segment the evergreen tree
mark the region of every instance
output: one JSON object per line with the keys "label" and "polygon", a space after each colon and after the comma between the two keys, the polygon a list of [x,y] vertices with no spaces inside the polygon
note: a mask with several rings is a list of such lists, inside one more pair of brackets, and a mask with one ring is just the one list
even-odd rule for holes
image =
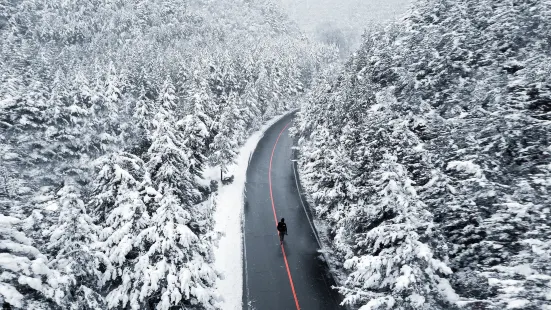
{"label": "evergreen tree", "polygon": [[213,289],[217,276],[211,265],[212,257],[212,207],[203,212],[197,205],[201,197],[190,165],[192,156],[184,152],[181,135],[172,131],[167,122],[159,122],[149,153],[150,160],[147,164],[153,184],[162,196],[155,207],[155,211],[151,217],[152,224],[139,235],[138,242],[149,244],[145,254],[140,257],[139,266],[144,272],[140,286],[140,298],[161,309],[167,309],[176,305],[209,309],[214,309],[217,298]]}
{"label": "evergreen tree", "polygon": [[235,151],[238,144],[238,140],[240,130],[244,130],[242,123],[239,119],[240,117],[238,108],[239,102],[238,104],[239,99],[235,93],[231,92],[230,95],[223,97],[221,103],[221,112],[218,134],[214,137],[212,145],[212,154],[211,163],[221,166],[222,171],[226,172],[228,166],[232,164],[236,155]]}
{"label": "evergreen tree", "polygon": [[[449,308],[448,298],[453,303],[457,297],[445,277],[451,273],[451,269],[432,251],[432,228],[431,215],[420,200],[404,167],[396,162],[396,156],[385,155],[385,159],[370,179],[372,193],[366,196],[366,200],[360,202],[345,215],[343,224],[336,239],[351,239],[352,256],[345,261],[344,267],[352,270],[342,290],[346,297],[344,302],[352,304],[364,303],[366,309],[385,309],[389,308],[420,309]],[[352,236],[346,238],[338,235],[353,232]]]}
{"label": "evergreen tree", "polygon": [[64,294],[61,304],[63,308],[78,309],[95,309],[103,307],[104,300],[97,291],[99,276],[97,255],[92,247],[97,240],[97,228],[93,223],[92,219],[86,212],[84,203],[81,199],[79,191],[75,185],[68,183],[58,191],[59,211],[59,217],[57,223],[52,226],[49,233],[50,239],[47,247],[53,256],[51,263],[59,272],[68,276],[70,280],[62,287]]}
{"label": "evergreen tree", "polygon": [[95,187],[95,194],[92,199],[92,204],[101,216],[97,220],[103,227],[99,235],[99,242],[95,247],[103,254],[101,262],[105,265],[101,280],[102,285],[107,289],[106,301],[109,308],[119,307],[137,309],[144,303],[139,293],[139,284],[145,271],[139,266],[139,258],[145,254],[147,244],[139,243],[138,236],[151,225],[150,208],[154,204],[154,200],[160,196],[152,187],[144,167],[144,163],[137,157],[130,154],[121,153],[104,157],[98,162],[99,172]]}

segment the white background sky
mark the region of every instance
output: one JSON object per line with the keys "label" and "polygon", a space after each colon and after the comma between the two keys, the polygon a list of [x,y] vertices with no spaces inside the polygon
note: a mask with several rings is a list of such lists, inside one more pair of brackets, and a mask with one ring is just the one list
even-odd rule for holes
{"label": "white background sky", "polygon": [[317,25],[329,22],[334,25],[340,28],[351,28],[361,33],[370,23],[384,23],[405,13],[409,6],[410,0],[279,0],[284,8],[286,8],[290,16],[307,32],[313,31]]}

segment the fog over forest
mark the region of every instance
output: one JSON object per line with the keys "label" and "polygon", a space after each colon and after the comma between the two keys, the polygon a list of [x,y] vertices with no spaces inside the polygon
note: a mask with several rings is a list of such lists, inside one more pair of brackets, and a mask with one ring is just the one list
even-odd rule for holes
{"label": "fog over forest", "polygon": [[340,45],[342,56],[348,56],[349,53],[357,48],[360,42],[360,38],[365,29],[386,24],[404,14],[408,9],[412,0],[280,0],[282,5],[286,10],[291,18],[307,33],[325,42],[332,42]]}

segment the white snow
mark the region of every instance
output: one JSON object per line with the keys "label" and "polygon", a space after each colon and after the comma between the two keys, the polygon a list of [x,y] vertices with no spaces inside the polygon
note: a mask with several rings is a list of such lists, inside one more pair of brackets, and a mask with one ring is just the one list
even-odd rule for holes
{"label": "white snow", "polygon": [[[223,298],[220,307],[225,310],[242,310],[243,278],[243,256],[242,229],[244,196],[246,173],[250,157],[254,151],[259,141],[267,129],[279,120],[292,112],[276,117],[266,123],[262,128],[251,135],[240,149],[236,158],[236,163],[228,168],[226,175],[234,175],[233,183],[223,186],[219,181],[219,191],[217,197],[215,216],[215,231],[223,233],[214,251],[215,259],[215,268],[223,274],[223,278],[219,280],[216,287],[218,292]],[[205,170],[204,176],[219,180],[219,169],[210,169]]]}
{"label": "white snow", "polygon": [[529,301],[524,299],[515,299],[517,300],[512,300],[508,302],[507,309],[517,309],[524,308],[528,303],[529,305]]}
{"label": "white snow", "polygon": [[395,286],[398,291],[400,291],[404,290],[408,288],[411,282],[414,282],[415,278],[412,274],[413,269],[409,266],[408,265],[404,265],[401,269],[401,273],[402,275],[397,278]]}
{"label": "white snow", "polygon": [[151,196],[160,198],[162,195],[156,190],[152,187],[151,186],[147,186],[145,189],[146,193]]}
{"label": "white snow", "polygon": [[380,297],[372,299],[365,305],[359,308],[359,310],[367,310],[384,309],[384,308],[388,309],[392,308],[395,304],[395,299],[392,297],[387,296],[383,297]]}
{"label": "white snow", "polygon": [[[439,283],[438,284],[438,288],[442,296],[451,303],[454,304],[458,304],[459,306],[460,298],[459,296],[452,287],[448,280],[444,278],[441,278]],[[450,275],[451,274],[451,270],[449,270]]]}
{"label": "white snow", "polygon": [[479,178],[483,176],[483,172],[479,165],[478,165],[471,161],[450,161],[447,166],[448,171],[454,169],[452,170],[460,171],[464,172],[468,174],[471,174]]}
{"label": "white snow", "polygon": [[23,303],[24,296],[17,291],[14,287],[6,283],[0,283],[0,293],[4,300],[12,305],[16,307],[22,307]]}
{"label": "white snow", "polygon": [[6,216],[2,214],[0,214],[0,225],[5,226],[9,226],[20,222],[21,221],[17,218],[10,216]]}
{"label": "white snow", "polygon": [[16,153],[10,152],[3,154],[3,159],[7,161],[12,160],[18,158],[18,154]]}
{"label": "white snow", "polygon": [[521,265],[511,266],[495,266],[493,269],[501,271],[501,272],[518,274],[527,277],[531,275],[536,273],[530,266],[529,264],[519,264]]}
{"label": "white snow", "polygon": [[410,299],[411,303],[417,307],[421,308],[425,301],[425,298],[422,296],[416,293],[414,293],[409,296],[409,301]]}
{"label": "white snow", "polygon": [[0,109],[7,108],[12,106],[16,104],[16,100],[12,97],[10,97],[0,100]]}

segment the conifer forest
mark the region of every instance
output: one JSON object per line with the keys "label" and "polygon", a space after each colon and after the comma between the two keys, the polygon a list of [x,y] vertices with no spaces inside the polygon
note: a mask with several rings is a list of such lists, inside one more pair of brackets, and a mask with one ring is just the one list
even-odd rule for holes
{"label": "conifer forest", "polygon": [[[297,178],[323,249],[322,253],[344,310],[499,310],[506,309],[551,310],[551,0],[410,0],[395,19],[376,25],[358,20],[358,35],[326,23],[311,34],[276,0],[0,0],[0,303],[3,309],[178,309],[231,310],[217,281],[233,277],[217,267],[214,253],[224,232],[215,229],[215,216],[233,197],[222,191],[239,169],[247,171],[237,160],[250,136],[275,117],[296,112],[290,127]],[[292,255],[292,229],[285,246]],[[284,264],[281,256],[273,256],[274,264]],[[245,305],[241,309],[270,310]]]}

